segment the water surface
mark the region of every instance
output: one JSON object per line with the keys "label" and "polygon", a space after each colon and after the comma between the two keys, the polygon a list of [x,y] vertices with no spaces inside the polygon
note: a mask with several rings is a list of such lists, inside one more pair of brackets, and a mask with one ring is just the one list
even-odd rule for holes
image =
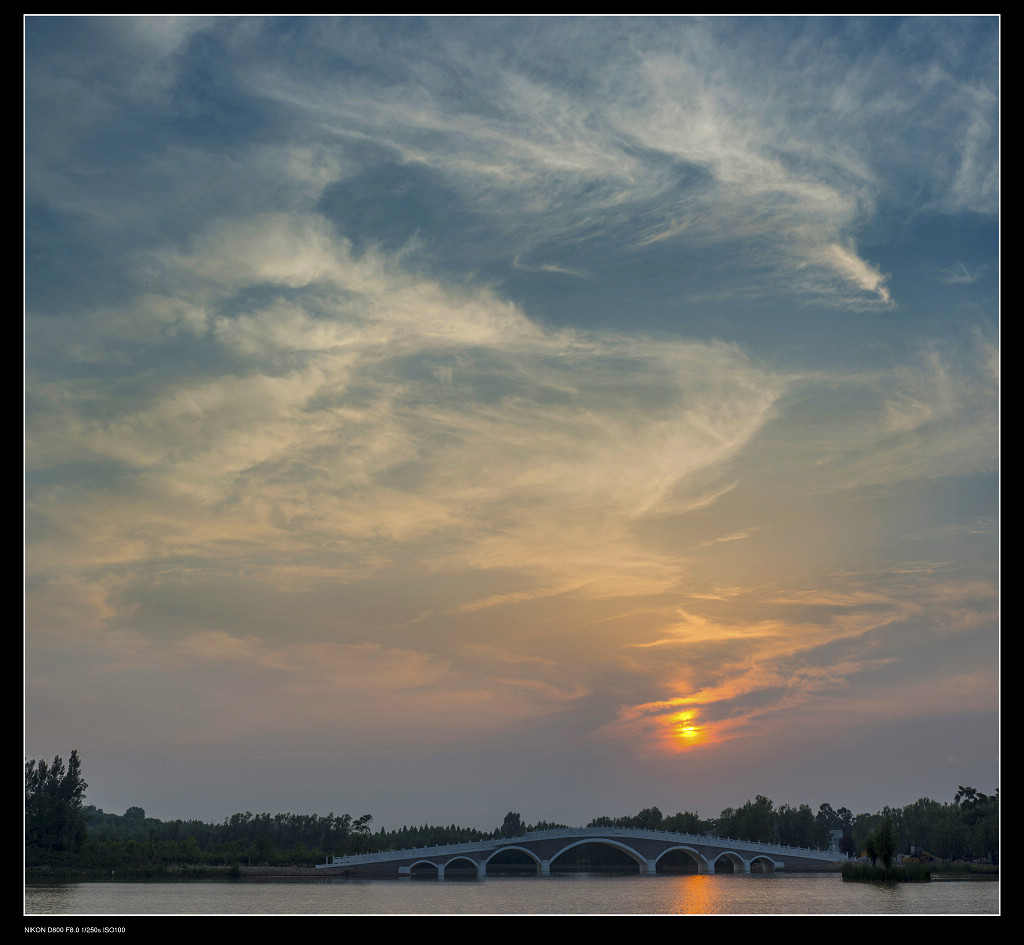
{"label": "water surface", "polygon": [[970,879],[944,880],[915,884],[844,883],[838,874],[772,874],[656,876],[575,874],[455,880],[425,879],[167,883],[88,883],[26,887],[25,914],[42,916],[221,915],[429,914],[894,914],[996,914],[999,910],[999,881]]}

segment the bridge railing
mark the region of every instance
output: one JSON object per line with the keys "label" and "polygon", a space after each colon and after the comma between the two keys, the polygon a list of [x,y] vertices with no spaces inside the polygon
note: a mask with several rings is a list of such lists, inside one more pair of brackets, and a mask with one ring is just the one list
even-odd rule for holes
{"label": "bridge railing", "polygon": [[516,837],[487,839],[449,844],[329,857],[327,865],[343,865],[356,862],[365,863],[472,852],[484,852],[525,841],[579,837],[612,837],[649,838],[690,845],[709,845],[730,847],[747,852],[762,852],[771,854],[820,858],[829,855],[829,851],[819,849],[787,846],[712,836],[633,828],[580,827],[531,831]]}

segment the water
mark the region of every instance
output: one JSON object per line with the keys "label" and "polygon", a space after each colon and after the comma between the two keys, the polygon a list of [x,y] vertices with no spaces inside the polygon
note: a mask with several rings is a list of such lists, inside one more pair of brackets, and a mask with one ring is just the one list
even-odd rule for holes
{"label": "water", "polygon": [[26,887],[26,916],[251,915],[435,914],[760,914],[997,914],[999,910],[999,882],[990,880],[935,880],[930,883],[885,885],[843,882],[838,874],[770,874],[662,875],[658,876],[573,874],[549,876],[490,876],[482,880],[421,879],[174,883],[88,883]]}

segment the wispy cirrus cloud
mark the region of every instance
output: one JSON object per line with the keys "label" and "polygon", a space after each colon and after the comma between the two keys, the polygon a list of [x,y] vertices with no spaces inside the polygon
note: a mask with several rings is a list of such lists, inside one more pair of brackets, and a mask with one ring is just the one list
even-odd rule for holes
{"label": "wispy cirrus cloud", "polygon": [[963,263],[959,261],[951,266],[938,268],[940,281],[946,284],[960,284],[969,285],[975,283],[981,276],[981,272],[970,272]]}
{"label": "wispy cirrus cloud", "polygon": [[[518,259],[559,243],[588,241],[630,224],[630,242],[679,241],[681,252],[694,243],[729,246],[729,253],[767,272],[794,293],[856,306],[888,306],[892,300],[878,265],[860,256],[854,246],[855,230],[869,218],[888,187],[875,168],[876,155],[898,160],[889,149],[900,121],[917,121],[926,104],[948,96],[956,81],[909,74],[899,61],[898,41],[892,39],[869,63],[853,60],[827,72],[800,62],[812,29],[779,44],[779,56],[792,59],[786,97],[775,96],[753,68],[729,68],[717,53],[722,42],[746,42],[742,28],[727,40],[721,27],[693,23],[685,34],[652,37],[646,50],[633,43],[618,56],[602,57],[599,71],[579,60],[563,61],[542,84],[529,76],[531,61],[517,61],[501,48],[442,39],[437,59],[419,57],[414,71],[396,70],[387,81],[352,84],[344,77],[302,81],[290,70],[272,66],[247,75],[255,92],[301,111],[310,123],[351,141],[371,141],[396,153],[406,165],[429,165],[509,239]],[[978,153],[990,153],[993,137],[982,130],[973,96],[964,91],[958,116],[973,129],[971,149],[958,169],[932,167],[933,174],[975,179],[969,168]],[[912,84],[914,105],[891,96],[883,113],[873,97],[889,75]],[[583,69],[600,90],[599,97],[583,96],[574,82],[560,82],[559,70]],[[451,64],[473,79],[474,95],[460,99],[449,98]],[[548,261],[543,264],[568,273],[588,268]],[[960,189],[965,204],[982,198],[966,184]],[[837,106],[827,111],[813,104],[832,94]],[[616,36],[614,24],[595,30]],[[396,51],[407,40],[395,36]]]}
{"label": "wispy cirrus cloud", "polygon": [[[765,423],[787,381],[756,367],[731,347],[543,330],[490,292],[453,289],[403,273],[395,261],[369,252],[358,258],[316,218],[275,216],[217,229],[196,241],[193,250],[162,255],[155,269],[180,287],[175,299],[142,301],[143,311],[187,313],[176,325],[197,350],[213,346],[235,365],[230,373],[154,377],[140,388],[129,409],[115,405],[107,379],[75,382],[86,409],[76,410],[58,388],[40,387],[29,439],[33,468],[83,456],[118,467],[126,487],[81,507],[74,493],[50,494],[33,506],[43,518],[62,520],[62,545],[76,527],[96,564],[182,556],[221,557],[225,541],[268,569],[273,549],[293,558],[342,551],[373,562],[387,542],[413,542],[444,533],[444,552],[431,555],[430,568],[524,569],[562,589],[584,583],[610,591],[619,584],[654,588],[676,580],[670,559],[640,544],[630,530],[644,516],[685,504],[691,478],[725,464]],[[97,346],[119,329],[122,314],[100,312],[87,334]],[[270,286],[273,294],[229,315],[237,295]],[[160,334],[136,339],[144,347],[161,345]],[[40,541],[39,562],[49,554]]]}

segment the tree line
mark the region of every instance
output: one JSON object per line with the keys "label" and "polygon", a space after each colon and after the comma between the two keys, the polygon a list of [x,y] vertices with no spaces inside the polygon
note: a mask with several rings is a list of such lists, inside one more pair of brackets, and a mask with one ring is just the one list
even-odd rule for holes
{"label": "tree line", "polygon": [[[441,825],[404,826],[394,830],[372,830],[373,815],[235,813],[218,823],[190,820],[159,821],[136,805],[117,815],[83,803],[86,788],[77,751],[73,751],[66,765],[58,755],[51,764],[33,759],[25,764],[26,865],[27,869],[124,870],[146,871],[193,867],[312,865],[333,856],[518,836],[533,830],[559,829],[567,825],[544,821],[527,823],[518,812],[510,811],[493,830]],[[808,804],[777,806],[763,795],[709,819],[688,811],[666,816],[655,806],[632,815],[594,818],[587,826],[662,830],[820,849],[828,848],[833,831],[841,831],[841,852],[880,856],[923,849],[941,858],[997,858],[999,833],[998,789],[990,796],[971,787],[961,787],[949,804],[923,798],[905,807],[858,814],[823,802],[815,813]]]}
{"label": "tree line", "polygon": [[999,791],[988,796],[972,787],[961,786],[949,804],[923,797],[903,808],[886,806],[876,813],[853,814],[847,807],[834,808],[823,802],[815,813],[808,804],[775,806],[769,798],[759,795],[739,808],[726,808],[715,818],[703,819],[693,811],[664,816],[657,807],[647,808],[636,815],[615,818],[603,817],[591,821],[588,826],[601,826],[654,829],[816,849],[828,849],[833,831],[842,831],[837,845],[843,853],[881,857],[923,852],[944,859],[997,859],[999,847]]}

